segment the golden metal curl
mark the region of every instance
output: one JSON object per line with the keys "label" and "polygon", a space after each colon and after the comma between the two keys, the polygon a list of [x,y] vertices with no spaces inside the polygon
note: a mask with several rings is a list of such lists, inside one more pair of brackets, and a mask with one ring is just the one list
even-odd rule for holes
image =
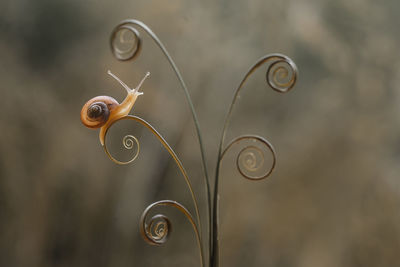
{"label": "golden metal curl", "polygon": [[255,135],[245,135],[237,138],[230,142],[223,152],[221,156],[221,160],[229,149],[234,145],[236,145],[245,140],[251,140],[262,144],[271,152],[272,158],[272,162],[270,167],[268,171],[261,173],[263,174],[256,175],[257,171],[259,171],[265,162],[264,152],[258,146],[252,145],[248,145],[241,149],[236,159],[236,164],[237,168],[241,175],[247,179],[252,180],[261,180],[266,178],[271,175],[275,167],[276,163],[276,157],[275,150],[271,143],[263,137]]}
{"label": "golden metal curl", "polygon": [[254,172],[260,169],[264,162],[264,157],[261,149],[257,147],[253,146],[248,146],[241,150],[237,159],[237,164],[240,169],[240,163],[243,163],[242,164],[246,170]]}
{"label": "golden metal curl", "polygon": [[137,151],[138,151],[137,154],[139,153],[139,142],[137,138],[135,136],[131,135],[125,135],[123,139],[123,144],[125,148],[130,150],[134,148],[134,144],[135,142],[138,148]]}
{"label": "golden metal curl", "polygon": [[152,245],[161,245],[167,242],[169,235],[171,231],[171,225],[170,221],[167,216],[161,215],[156,215],[151,218],[148,224],[146,223],[146,219],[147,213],[144,218],[140,219],[143,220],[140,224],[141,226],[141,233],[145,241]]}
{"label": "golden metal curl", "polygon": [[[292,89],[296,82],[297,78],[297,68],[293,61],[286,57],[278,58],[278,59],[269,65],[266,74],[266,80],[269,86],[274,90],[281,93],[285,93]],[[272,60],[274,59],[269,59]]]}
{"label": "golden metal curl", "polygon": [[[138,157],[140,149],[140,144],[138,140],[135,136],[131,135],[127,135],[123,137],[122,143],[125,149],[131,150],[135,148],[134,153],[130,160],[126,161],[121,161],[113,157],[109,151],[105,141],[103,147],[105,152],[110,159],[112,161],[117,164],[121,165],[125,165],[130,163],[132,162]],[[114,122],[111,124],[106,128],[104,138],[106,138],[109,129],[114,123]],[[135,147],[134,143],[135,144],[137,145]]]}
{"label": "golden metal curl", "polygon": [[143,213],[140,220],[140,231],[142,236],[146,242],[152,245],[161,245],[165,243],[168,239],[169,235],[171,231],[171,224],[169,219],[164,215],[158,214],[154,216],[148,221],[149,212],[156,207],[161,206],[168,206],[173,207],[177,209],[184,214],[189,221],[195,233],[200,255],[201,266],[204,266],[204,258],[202,245],[200,233],[196,225],[190,212],[181,204],[175,201],[169,200],[163,200],[161,201],[155,202],[148,206]]}
{"label": "golden metal curl", "polygon": [[[119,60],[123,61],[127,61],[132,59],[139,55],[141,48],[142,41],[139,32],[133,27],[129,25],[122,25],[120,24],[114,29],[111,35],[110,42],[111,50],[114,56]],[[130,32],[134,36],[133,40],[129,39],[126,39],[126,34]],[[116,44],[127,46],[125,49],[117,47],[119,46]]]}

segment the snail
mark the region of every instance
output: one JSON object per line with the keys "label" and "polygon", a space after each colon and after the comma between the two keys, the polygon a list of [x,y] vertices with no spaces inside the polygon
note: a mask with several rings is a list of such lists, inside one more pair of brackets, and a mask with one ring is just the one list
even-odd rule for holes
{"label": "snail", "polygon": [[81,120],[84,125],[89,128],[100,128],[99,136],[101,145],[104,146],[105,138],[106,131],[111,124],[115,121],[129,114],[138,96],[142,95],[144,93],[139,91],[139,90],[145,80],[150,74],[148,71],[144,77],[136,88],[130,88],[116,76],[109,71],[107,73],[120,83],[127,91],[127,95],[125,99],[120,104],[113,98],[109,96],[98,96],[91,99],[84,105],[81,111]]}

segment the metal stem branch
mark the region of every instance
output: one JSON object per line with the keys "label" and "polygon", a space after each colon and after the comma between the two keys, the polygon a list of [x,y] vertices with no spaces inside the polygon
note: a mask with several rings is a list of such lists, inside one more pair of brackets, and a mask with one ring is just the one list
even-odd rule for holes
{"label": "metal stem branch", "polygon": [[[205,179],[206,192],[209,227],[211,227],[212,223],[211,196],[210,186],[207,165],[204,146],[203,142],[199,123],[197,115],[195,111],[193,103],[186,85],[180,72],[174,61],[161,41],[157,36],[147,25],[140,21],[132,19],[128,19],[121,22],[115,27],[111,35],[110,42],[111,48],[113,53],[117,59],[122,60],[129,60],[135,58],[138,54],[141,49],[141,42],[139,32],[134,28],[130,25],[136,25],[143,29],[153,40],[161,50],[167,59],[170,64],[180,83],[183,90],[189,106],[193,119],[195,125],[200,149],[202,164],[203,171]],[[114,40],[119,30],[126,29],[131,31],[137,38],[137,48],[135,49],[130,57],[126,58],[121,57],[117,52],[119,51],[114,48]],[[210,252],[211,254],[211,245],[212,235],[211,237],[212,230],[208,227],[208,231]],[[199,227],[201,229],[200,224]]]}

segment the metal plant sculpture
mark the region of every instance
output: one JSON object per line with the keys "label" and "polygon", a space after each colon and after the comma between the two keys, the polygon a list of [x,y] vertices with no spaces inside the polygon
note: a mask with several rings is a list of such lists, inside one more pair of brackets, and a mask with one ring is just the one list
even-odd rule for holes
{"label": "metal plant sculpture", "polygon": [[[129,114],[138,96],[142,94],[139,90],[145,80],[150,74],[148,72],[136,88],[130,88],[123,82],[109,71],[108,73],[120,83],[127,91],[127,95],[124,101],[120,104],[113,98],[108,96],[98,96],[88,101],[81,110],[81,119],[83,124],[90,128],[100,128],[100,142],[109,158],[117,164],[128,164],[135,160],[139,153],[139,141],[134,135],[127,135],[122,139],[124,148],[133,151],[132,157],[126,161],[121,161],[112,156],[107,148],[106,139],[108,130],[116,123],[122,120],[129,120],[145,127],[158,139],[174,160],[187,184],[193,200],[195,212],[195,217],[180,203],[170,200],[162,200],[154,203],[147,207],[143,213],[140,222],[140,231],[145,241],[153,245],[163,245],[169,237],[171,223],[167,217],[161,214],[148,218],[150,211],[157,206],[166,206],[173,207],[182,212],[192,225],[195,233],[199,249],[201,266],[219,267],[219,261],[219,174],[221,162],[225,154],[232,147],[246,141],[252,141],[242,148],[237,156],[236,165],[239,172],[243,177],[253,181],[268,178],[274,169],[276,161],[275,151],[271,143],[263,137],[255,135],[248,135],[240,136],[225,145],[226,132],[229,125],[233,109],[243,86],[252,73],[260,67],[266,65],[266,82],[274,90],[280,93],[285,93],[292,89],[296,82],[298,73],[295,63],[285,55],[279,54],[271,54],[263,56],[247,71],[236,90],[226,118],[220,141],[216,166],[215,183],[212,198],[209,175],[206,164],[203,142],[197,117],[186,85],[176,65],[160,40],[152,30],[142,22],[137,20],[125,20],[116,26],[111,35],[110,42],[112,53],[118,60],[123,61],[131,60],[138,56],[141,49],[142,43],[139,32],[136,27],[148,34],[158,46],[168,60],[180,83],[187,100],[195,125],[200,149],[206,189],[208,224],[207,242],[202,241],[200,215],[197,200],[187,173],[184,167],[175,152],[158,131],[150,124],[142,118]],[[264,162],[264,151],[259,147],[263,147],[272,154],[272,163],[265,173],[259,173]],[[124,44],[130,46],[126,49],[119,49],[115,43],[124,43],[124,35],[128,32],[132,33],[135,41]],[[208,259],[204,255],[204,246],[208,249]]]}

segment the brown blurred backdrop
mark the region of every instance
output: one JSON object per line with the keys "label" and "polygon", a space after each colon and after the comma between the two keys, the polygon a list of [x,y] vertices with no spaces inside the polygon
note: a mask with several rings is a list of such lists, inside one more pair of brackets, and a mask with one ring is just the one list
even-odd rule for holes
{"label": "brown blurred backdrop", "polygon": [[276,147],[278,159],[276,171],[266,180],[254,183],[243,179],[234,168],[234,154],[223,160],[221,187],[221,266],[329,267],[344,266],[400,266],[400,107],[400,53],[399,18],[400,2],[395,0],[375,1],[371,0],[213,1],[152,0],[148,1],[5,0],[0,2],[0,73],[2,104],[0,108],[0,266],[198,266],[197,248],[190,226],[181,215],[171,209],[161,209],[173,222],[174,231],[169,242],[164,247],[151,247],[140,238],[138,227],[141,213],[151,202],[163,199],[177,200],[193,210],[188,191],[175,165],[153,137],[141,129],[131,129],[141,140],[141,153],[137,161],[127,166],[117,166],[107,158],[98,141],[98,132],[84,128],[79,119],[80,109],[87,100],[98,95],[110,95],[121,101],[125,93],[105,72],[110,69],[129,85],[135,86],[147,70],[153,74],[143,87],[145,93],[135,105],[134,112],[153,124],[174,147],[188,170],[200,201],[203,225],[206,224],[204,186],[196,137],[184,97],[171,69],[156,46],[143,32],[143,50],[137,61],[125,63],[117,62],[110,53],[108,38],[114,26],[122,19],[135,18],[144,21],[156,32],[176,61],[188,85],[203,130],[211,177],[215,169],[217,146],[223,122],[235,88],[250,65],[266,53],[279,52],[287,55],[295,61],[300,71],[299,82],[290,93],[283,95],[274,92],[265,85],[264,70],[259,70],[249,81],[241,95],[228,136],[228,140],[243,133],[259,134],[269,139]]}

